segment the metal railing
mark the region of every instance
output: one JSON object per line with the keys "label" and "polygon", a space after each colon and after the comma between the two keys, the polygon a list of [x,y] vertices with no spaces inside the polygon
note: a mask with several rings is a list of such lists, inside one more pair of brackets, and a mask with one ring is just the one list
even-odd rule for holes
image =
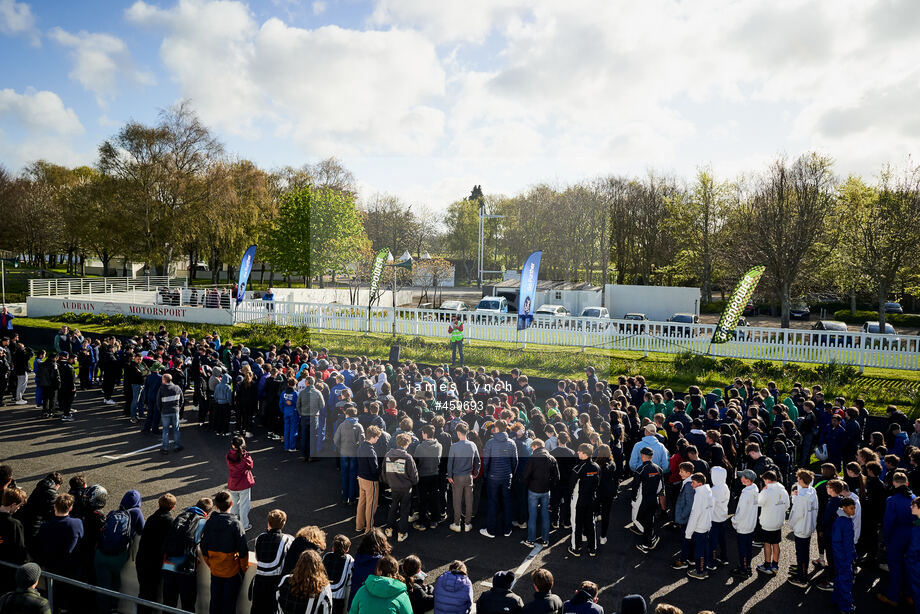
{"label": "metal railing", "polygon": [[456,315],[464,323],[466,340],[518,344],[528,343],[565,347],[596,348],[647,353],[654,352],[675,354],[687,352],[745,359],[824,364],[832,363],[856,366],[920,370],[920,337],[914,336],[756,327],[739,327],[733,340],[722,344],[709,344],[716,325],[571,317],[538,317],[526,332],[516,330],[517,315],[513,314],[470,312],[451,313],[438,310],[407,308],[375,307],[279,301],[244,300],[235,311],[235,321],[239,323],[272,323],[280,325],[304,326],[319,330],[363,332],[446,338],[451,315]]}
{"label": "metal railing", "polygon": [[73,278],[29,279],[29,296],[62,296],[119,293],[143,290],[144,291],[156,290],[161,287],[171,287],[182,285],[183,280],[166,276],[146,276],[137,278],[127,277]]}
{"label": "metal railing", "polygon": [[[47,596],[51,610],[55,612],[54,603],[54,592],[56,583],[60,583],[120,600],[126,600],[135,604],[147,607],[154,610],[171,614],[189,614],[188,611],[161,604],[127,594],[96,586],[49,572],[42,569],[41,577],[45,579]],[[19,570],[21,566],[0,560],[0,565]]]}

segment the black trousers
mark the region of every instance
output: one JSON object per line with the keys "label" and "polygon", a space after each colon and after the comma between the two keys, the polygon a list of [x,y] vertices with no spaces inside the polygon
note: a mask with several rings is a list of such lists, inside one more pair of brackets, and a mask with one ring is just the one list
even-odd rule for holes
{"label": "black trousers", "polygon": [[252,587],[252,602],[250,614],[276,614],[278,607],[277,605],[276,594],[281,575],[269,576],[255,575]]}
{"label": "black trousers", "polygon": [[73,390],[61,390],[58,394],[58,404],[60,409],[65,416],[71,415],[71,410],[75,394]]}
{"label": "black trousers", "polygon": [[419,509],[419,521],[423,524],[437,523],[440,518],[439,485],[439,476],[436,475],[420,477],[418,485]]}
{"label": "black trousers", "polygon": [[572,529],[572,547],[576,550],[580,549],[583,535],[589,551],[594,552],[597,547],[594,517],[594,507],[593,502],[576,506],[574,513],[574,521]]}
{"label": "black trousers", "polygon": [[57,392],[57,389],[49,386],[42,386],[42,406],[44,414],[50,414],[54,411]]}
{"label": "black trousers", "polygon": [[163,604],[168,606],[175,607],[181,600],[181,608],[190,612],[194,612],[196,607],[197,597],[197,578],[196,574],[186,574],[163,570],[162,574]]}
{"label": "black trousers", "polygon": [[118,369],[110,367],[103,370],[103,394],[105,400],[111,400],[114,393],[114,389],[118,379]]}
{"label": "black trousers", "polygon": [[411,491],[391,490],[392,501],[390,505],[387,521],[387,527],[393,529],[397,529],[398,533],[408,533],[408,521],[411,496]]}
{"label": "black trousers", "polygon": [[638,508],[636,518],[642,526],[644,530],[644,544],[649,547],[657,535],[657,531],[656,527],[655,518],[657,506],[657,498],[652,502],[648,503],[644,503]]}
{"label": "black trousers", "polygon": [[[162,573],[159,566],[152,566],[138,565],[136,568],[139,587],[139,591],[138,595],[140,598],[159,603],[160,591],[162,580]],[[142,606],[137,606],[137,614],[152,614],[155,610]]]}

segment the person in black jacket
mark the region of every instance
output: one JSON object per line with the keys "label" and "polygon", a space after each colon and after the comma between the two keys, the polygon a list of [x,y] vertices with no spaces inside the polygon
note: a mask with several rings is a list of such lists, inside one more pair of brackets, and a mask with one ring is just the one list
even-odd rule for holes
{"label": "person in black jacket", "polygon": [[17,516],[22,522],[26,537],[26,542],[34,559],[38,546],[36,538],[42,523],[54,517],[54,503],[64,479],[60,472],[50,473],[38,483],[23,507],[19,509]]}
{"label": "person in black jacket", "polygon": [[577,451],[578,462],[570,479],[571,491],[571,504],[573,517],[571,543],[568,550],[571,555],[576,557],[580,556],[582,537],[586,539],[589,556],[596,556],[597,545],[594,518],[594,511],[596,496],[600,478],[600,468],[591,460],[594,450],[592,444],[580,444]]}
{"label": "person in black jacket", "polygon": [[570,528],[570,508],[571,498],[570,481],[573,468],[577,461],[575,452],[567,446],[570,440],[569,434],[560,431],[557,437],[558,445],[550,453],[557,461],[560,477],[555,487],[551,489],[551,519],[553,528],[557,528],[561,525],[565,528]]}
{"label": "person in black jacket", "polygon": [[434,586],[423,583],[426,576],[422,570],[421,561],[416,555],[409,555],[400,564],[400,570],[401,574],[405,580],[407,590],[412,606],[413,614],[424,614],[430,611],[434,608]]}
{"label": "person in black jacket", "polygon": [[533,599],[522,608],[521,614],[562,614],[564,605],[560,597],[552,593],[552,589],[554,584],[554,578],[550,571],[541,567],[532,572],[531,577],[535,591]]}
{"label": "person in black jacket", "polygon": [[74,367],[74,360],[76,359],[67,352],[63,352],[59,355],[58,368],[60,383],[60,387],[58,393],[58,404],[62,414],[61,421],[73,421],[72,406],[76,391],[76,375]]}
{"label": "person in black jacket", "polygon": [[596,452],[596,461],[600,469],[600,475],[597,493],[597,505],[600,516],[600,534],[599,543],[602,545],[606,543],[610,520],[610,513],[614,499],[617,494],[619,483],[619,474],[611,453],[610,447],[606,445],[599,445]]}
{"label": "person in black jacket", "polygon": [[373,529],[375,512],[378,504],[380,468],[378,457],[375,447],[381,435],[381,431],[379,427],[372,425],[366,428],[365,439],[358,445],[357,456],[357,477],[359,493],[356,516],[356,531],[367,534]]}
{"label": "person in black jacket", "polygon": [[514,574],[510,571],[499,571],[493,575],[492,588],[481,594],[476,603],[477,614],[520,614],[523,608],[523,600],[510,589],[514,580]]}
{"label": "person in black jacket", "polygon": [[540,543],[544,545],[548,544],[550,515],[549,508],[551,490],[560,480],[558,462],[544,447],[544,442],[540,439],[534,439],[531,443],[532,455],[524,470],[522,479],[527,491],[529,515],[527,527],[527,537],[521,544],[532,548],[535,542],[538,517],[538,512],[542,530]]}
{"label": "person in black jacket", "polygon": [[[28,553],[26,547],[24,527],[21,522],[12,516],[23,506],[27,498],[24,490],[14,487],[10,487],[2,490],[2,499],[0,499],[0,561],[20,565],[28,562]],[[15,577],[15,569],[0,565],[0,595],[16,588]]]}
{"label": "person in black jacket", "polygon": [[36,375],[36,385],[41,389],[42,395],[42,417],[48,418],[53,415],[56,396],[61,383],[59,374],[56,354],[52,351],[39,366]]}
{"label": "person in black jacket", "polygon": [[[146,519],[135,559],[135,563],[139,587],[139,597],[151,601],[157,601],[160,589],[162,575],[161,571],[165,549],[165,542],[173,521],[172,512],[177,503],[176,497],[170,493],[166,493],[158,499],[158,510]],[[153,610],[139,605],[137,609],[139,614],[145,614]]]}
{"label": "person in black jacket", "polygon": [[632,530],[643,535],[643,542],[636,546],[642,553],[647,553],[658,545],[659,538],[656,532],[656,512],[659,507],[659,498],[663,492],[663,471],[659,466],[652,462],[653,450],[647,446],[640,450],[641,464],[631,484],[631,492],[633,521]]}

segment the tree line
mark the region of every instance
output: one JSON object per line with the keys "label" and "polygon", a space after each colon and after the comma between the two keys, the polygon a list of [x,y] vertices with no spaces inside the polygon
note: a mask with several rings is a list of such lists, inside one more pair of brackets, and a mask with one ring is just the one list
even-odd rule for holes
{"label": "tree line", "polygon": [[[229,267],[229,278],[247,245],[260,245],[258,259],[271,264],[271,284],[277,275],[306,282],[343,281],[356,288],[367,281],[372,254],[387,247],[397,257],[407,250],[420,264],[441,280],[449,257],[456,267],[458,281],[476,282],[480,214],[495,216],[484,221],[484,269],[517,270],[532,250],[544,250],[541,277],[573,282],[701,286],[704,301],[711,302],[718,290],[723,296],[750,265],[765,264],[759,293],[780,308],[784,327],[796,297],[873,295],[884,323],[884,302],[901,292],[918,293],[918,242],[920,242],[920,167],[910,161],[900,167],[885,165],[872,180],[834,175],[833,160],[811,151],[795,158],[777,157],[766,167],[733,180],[719,180],[708,167],[689,179],[650,171],[642,178],[610,174],[563,186],[538,184],[512,196],[484,192],[479,185],[441,210],[381,193],[360,199],[354,176],[336,159],[269,170],[229,153],[185,101],[162,111],[154,125],[129,122],[99,146],[95,164],[71,169],[38,159],[16,175],[0,166],[0,201],[5,223],[0,225],[0,250],[20,254],[34,266],[47,267],[62,256],[70,273],[80,275],[87,256],[100,259],[107,273],[114,258],[145,263],[152,273],[173,273],[177,260],[187,260],[195,277],[198,261],[208,262],[214,284],[224,264]],[[421,264],[421,255],[429,251],[435,259]],[[387,275],[408,274],[388,267]]]}

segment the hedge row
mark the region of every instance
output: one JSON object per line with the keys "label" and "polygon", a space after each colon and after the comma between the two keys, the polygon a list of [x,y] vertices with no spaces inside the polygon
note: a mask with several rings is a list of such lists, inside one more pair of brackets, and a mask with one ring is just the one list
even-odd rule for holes
{"label": "hedge row", "polygon": [[[855,314],[851,314],[850,309],[843,309],[834,312],[834,319],[848,323],[860,325],[868,321],[878,321],[878,311],[858,310]],[[886,321],[894,326],[903,326],[920,328],[920,315],[916,314],[886,314]]]}

